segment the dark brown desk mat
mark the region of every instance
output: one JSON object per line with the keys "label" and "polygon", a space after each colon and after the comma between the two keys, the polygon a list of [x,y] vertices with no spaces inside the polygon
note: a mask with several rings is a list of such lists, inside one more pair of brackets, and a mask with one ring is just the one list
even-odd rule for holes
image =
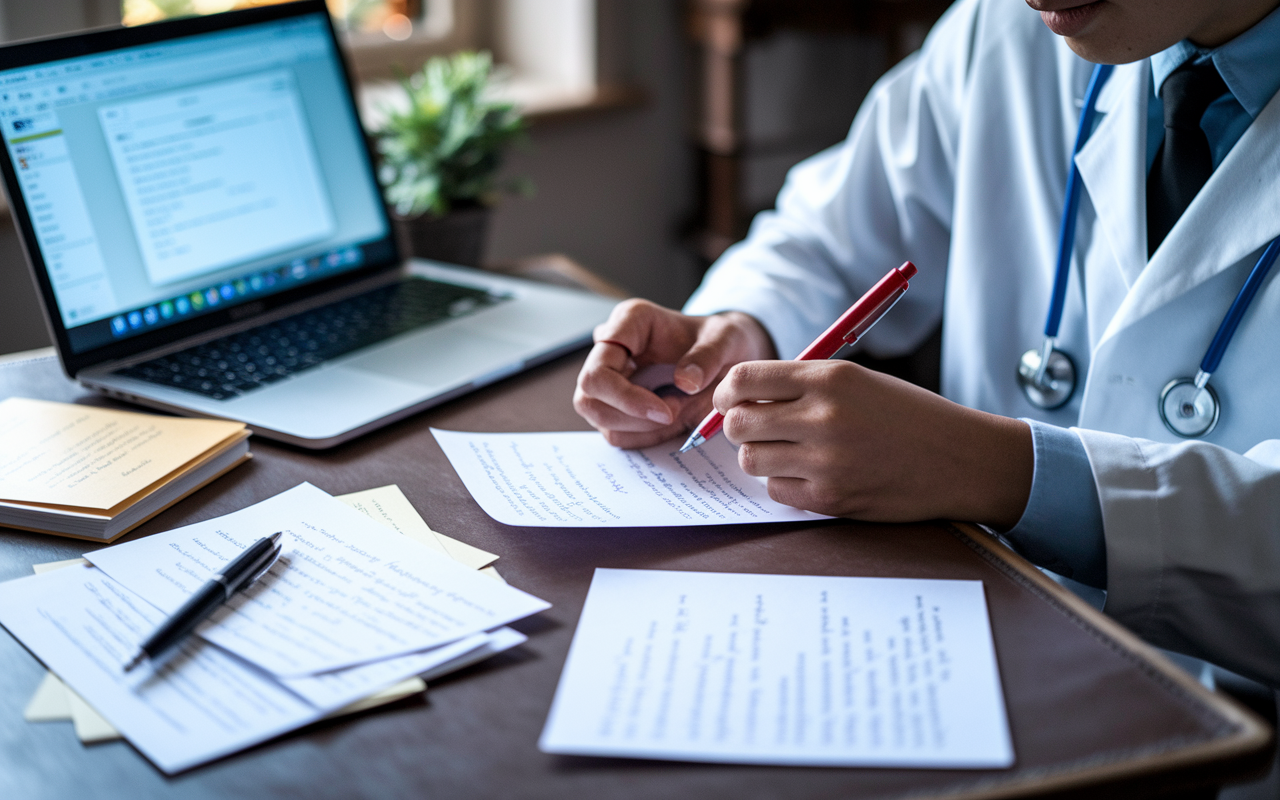
{"label": "dark brown desk mat", "polygon": [[[83,747],[67,725],[25,723],[20,715],[43,670],[6,632],[0,638],[0,798],[164,798],[296,797],[316,798],[539,797],[990,797],[1061,792],[1090,797],[1143,797],[1235,779],[1266,762],[1268,730],[1170,667],[1124,631],[1095,613],[976,530],[940,524],[892,526],[836,522],[802,525],[607,530],[512,528],[493,522],[474,503],[428,432],[428,427],[503,431],[584,429],[568,402],[580,353],[319,455],[254,439],[255,459],[147,523],[124,540],[227,513],[307,480],[335,495],[396,482],[434,528],[501,555],[496,568],[512,583],[555,604],[551,610],[516,626],[531,636],[527,645],[431,686],[426,702],[415,700],[346,720],[317,725],[169,780],[123,742]],[[1017,759],[1015,768],[1000,771],[780,768],[548,756],[535,746],[595,567],[980,579],[984,582]],[[0,398],[19,395],[106,404],[61,378],[55,359],[0,366]],[[6,530],[0,533],[0,581],[30,574],[31,564],[73,557],[92,547],[81,542]]]}

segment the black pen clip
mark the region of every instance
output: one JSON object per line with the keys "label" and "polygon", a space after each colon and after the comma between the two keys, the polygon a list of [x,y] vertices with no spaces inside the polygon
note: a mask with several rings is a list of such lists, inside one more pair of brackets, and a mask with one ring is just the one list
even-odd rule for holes
{"label": "black pen clip", "polygon": [[275,564],[282,552],[282,545],[277,544],[265,561],[262,567],[257,571],[242,585],[245,590],[251,586],[268,571]]}

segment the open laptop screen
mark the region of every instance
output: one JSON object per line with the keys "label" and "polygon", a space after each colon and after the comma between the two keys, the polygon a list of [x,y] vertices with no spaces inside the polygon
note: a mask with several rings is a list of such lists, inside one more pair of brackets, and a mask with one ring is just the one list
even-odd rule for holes
{"label": "open laptop screen", "polygon": [[72,354],[118,344],[143,344],[149,333],[184,333],[204,326],[184,324],[206,316],[210,325],[226,318],[229,310],[369,265],[393,261],[395,252],[340,58],[323,10],[9,69],[0,69],[0,128],[11,164],[10,189],[17,184],[35,243],[55,307],[48,309]]}

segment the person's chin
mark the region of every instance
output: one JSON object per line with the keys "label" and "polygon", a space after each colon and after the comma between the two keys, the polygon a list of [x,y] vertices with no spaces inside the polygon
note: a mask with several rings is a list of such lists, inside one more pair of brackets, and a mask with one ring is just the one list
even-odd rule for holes
{"label": "person's chin", "polygon": [[1094,63],[1121,64],[1137,60],[1148,55],[1141,41],[1135,42],[1133,37],[1118,34],[1125,29],[1124,14],[1117,15],[1115,5],[1105,0],[1086,2],[1082,0],[1026,0],[1028,6],[1039,12],[1046,26],[1054,33],[1063,37],[1068,46],[1079,56]]}
{"label": "person's chin", "polygon": [[1054,33],[1069,39],[1075,38],[1087,33],[1103,10],[1105,0],[1081,3],[1076,0],[1069,0],[1065,2],[1043,2],[1043,0],[1034,0],[1028,4],[1038,10],[1046,26]]}

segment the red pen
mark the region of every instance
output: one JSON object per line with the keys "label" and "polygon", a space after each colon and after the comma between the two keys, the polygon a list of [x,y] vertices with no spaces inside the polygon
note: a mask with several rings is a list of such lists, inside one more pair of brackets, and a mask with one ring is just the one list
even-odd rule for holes
{"label": "red pen", "polygon": [[[916,275],[918,269],[909,260],[899,267],[890,271],[858,300],[821,335],[794,359],[798,361],[829,359],[844,346],[854,344],[892,308],[909,287],[908,280]],[[725,417],[714,409],[695,429],[678,452],[683,453],[706,442],[720,432]]]}

